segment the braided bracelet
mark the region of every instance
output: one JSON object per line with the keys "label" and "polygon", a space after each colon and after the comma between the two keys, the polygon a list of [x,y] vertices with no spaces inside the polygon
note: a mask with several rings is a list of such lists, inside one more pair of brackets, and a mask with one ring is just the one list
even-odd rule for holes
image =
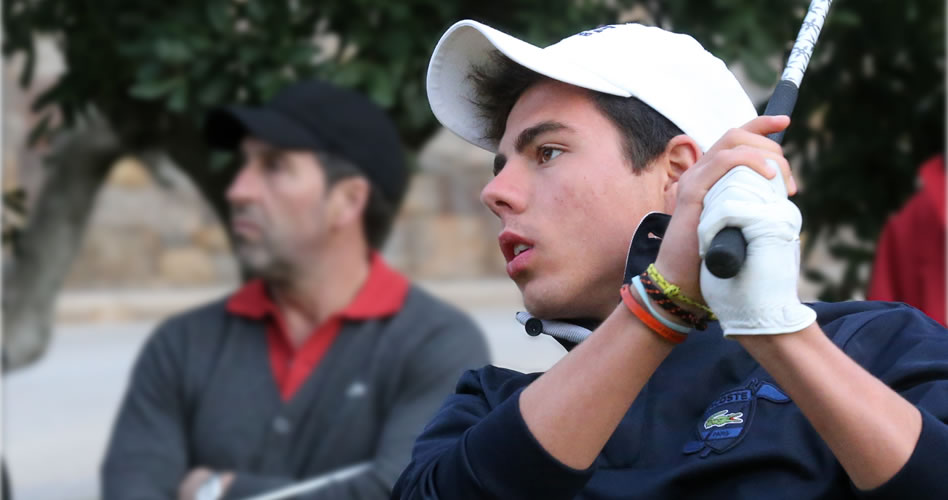
{"label": "braided bracelet", "polygon": [[707,327],[708,314],[700,316],[679,306],[671,299],[666,296],[649,278],[645,271],[640,275],[635,277],[642,285],[649,299],[657,304],[669,313],[698,330],[705,330]]}
{"label": "braided bracelet", "polygon": [[653,263],[648,266],[646,273],[653,283],[669,298],[697,308],[709,313],[709,319],[716,319],[710,308],[703,304],[682,294],[678,286],[670,283],[661,275]]}

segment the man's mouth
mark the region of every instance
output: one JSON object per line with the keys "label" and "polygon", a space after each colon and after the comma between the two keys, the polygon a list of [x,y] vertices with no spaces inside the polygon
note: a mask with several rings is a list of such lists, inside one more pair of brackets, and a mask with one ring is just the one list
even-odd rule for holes
{"label": "man's mouth", "polygon": [[260,226],[251,220],[244,218],[233,218],[231,224],[231,228],[235,235],[246,238],[249,237],[255,237],[259,235],[260,231]]}
{"label": "man's mouth", "polygon": [[531,250],[534,246],[533,242],[509,230],[505,230],[499,235],[498,240],[501,251],[508,263],[525,252]]}
{"label": "man's mouth", "polygon": [[513,248],[513,253],[515,257],[519,255],[523,252],[532,248],[531,246],[524,244],[518,244]]}
{"label": "man's mouth", "polygon": [[509,276],[513,278],[524,271],[527,267],[534,249],[534,243],[521,236],[509,231],[504,231],[498,238],[501,250],[507,263],[506,270]]}

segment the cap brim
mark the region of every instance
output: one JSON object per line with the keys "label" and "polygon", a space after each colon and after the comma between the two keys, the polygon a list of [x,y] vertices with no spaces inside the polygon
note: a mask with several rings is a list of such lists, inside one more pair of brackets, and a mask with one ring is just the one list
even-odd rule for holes
{"label": "cap brim", "polygon": [[276,147],[288,149],[319,149],[323,147],[322,141],[307,132],[305,128],[295,123],[291,118],[270,109],[239,106],[214,109],[209,115],[205,127],[206,140],[211,147],[235,151],[246,136],[252,136]]}
{"label": "cap brim", "polygon": [[496,50],[518,64],[547,77],[573,85],[627,98],[630,93],[606,81],[597,75],[560,56],[555,57],[542,49],[475,21],[465,20],[455,24],[445,32],[435,49],[429,64],[426,83],[429,102],[434,115],[444,126],[469,142],[491,152],[497,152],[497,143],[485,136],[487,122],[474,102],[475,92],[473,83],[469,77],[473,68],[489,69],[493,64],[491,53]]}

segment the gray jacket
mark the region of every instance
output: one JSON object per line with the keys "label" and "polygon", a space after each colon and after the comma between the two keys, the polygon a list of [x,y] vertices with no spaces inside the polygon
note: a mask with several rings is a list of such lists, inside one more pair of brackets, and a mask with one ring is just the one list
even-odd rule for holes
{"label": "gray jacket", "polygon": [[168,320],[149,339],[139,357],[115,425],[102,469],[103,499],[108,500],[173,499],[185,474],[196,465],[237,473],[225,498],[241,498],[285,486],[368,459],[373,465],[367,471],[305,496],[309,499],[384,499],[408,461],[414,440],[452,390],[462,371],[483,366],[489,361],[484,336],[466,315],[412,286],[401,311],[389,318],[346,323],[319,365],[289,401],[282,401],[270,368],[264,322],[229,314],[224,299]]}

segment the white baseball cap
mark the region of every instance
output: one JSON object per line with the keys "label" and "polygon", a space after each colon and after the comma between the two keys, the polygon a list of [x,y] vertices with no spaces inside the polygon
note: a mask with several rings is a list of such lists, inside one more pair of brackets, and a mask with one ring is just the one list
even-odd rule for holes
{"label": "white baseball cap", "polygon": [[427,72],[427,95],[434,115],[446,127],[467,141],[495,153],[499,144],[485,137],[488,123],[474,103],[474,85],[469,76],[474,67],[489,68],[494,63],[489,55],[496,49],[516,63],[547,77],[583,88],[623,97],[635,96],[669,119],[706,151],[729,129],[739,127],[757,116],[754,105],[737,80],[722,61],[707,51],[692,37],[638,24],[609,25],[573,35],[545,48],[540,48],[475,21],[465,20],[456,23],[445,32],[434,50]]}

